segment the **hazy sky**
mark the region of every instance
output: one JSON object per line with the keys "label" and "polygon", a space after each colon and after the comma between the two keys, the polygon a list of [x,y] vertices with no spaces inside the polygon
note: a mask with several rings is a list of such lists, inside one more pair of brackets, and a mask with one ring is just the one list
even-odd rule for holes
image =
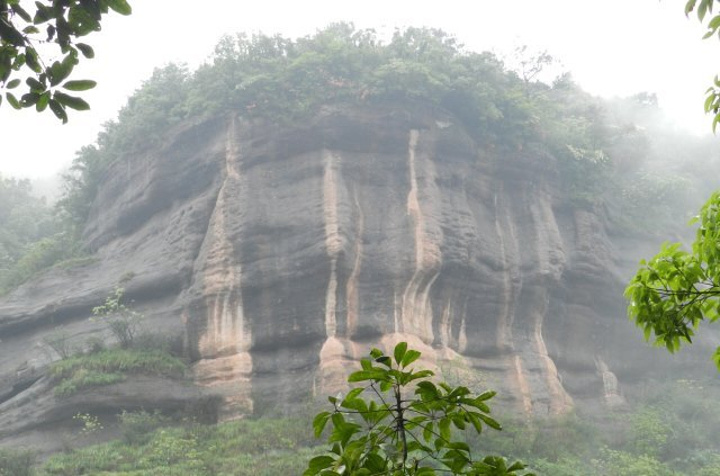
{"label": "hazy sky", "polygon": [[720,68],[716,61],[720,48],[717,40],[701,40],[703,29],[694,17],[688,21],[683,14],[684,0],[608,0],[589,2],[570,0],[456,1],[393,0],[333,1],[269,1],[205,0],[201,2],[173,0],[129,0],[134,11],[131,17],[111,16],[103,24],[103,30],[87,39],[95,48],[96,58],[77,69],[73,79],[95,79],[100,83],[94,91],[84,96],[92,105],[91,112],[70,111],[70,124],[63,125],[50,113],[38,114],[33,111],[12,111],[4,102],[0,110],[0,128],[3,144],[0,160],[0,172],[6,175],[37,177],[48,176],[67,166],[79,147],[93,142],[102,124],[115,116],[128,97],[151,73],[154,67],[175,61],[194,67],[206,59],[222,33],[247,32],[281,33],[293,37],[308,35],[334,21],[351,21],[361,28],[391,29],[397,26],[426,26],[440,28],[454,35],[470,50],[491,50],[501,55],[511,52],[515,46],[527,45],[534,50],[548,50],[585,90],[601,96],[626,96],[642,91],[656,92],[662,106],[676,117],[681,126],[700,133],[709,132],[710,120],[702,111],[704,91]]}

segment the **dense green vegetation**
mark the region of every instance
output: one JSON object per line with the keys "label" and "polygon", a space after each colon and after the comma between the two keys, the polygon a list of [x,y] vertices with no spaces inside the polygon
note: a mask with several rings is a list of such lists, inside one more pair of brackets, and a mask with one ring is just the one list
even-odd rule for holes
{"label": "dense green vegetation", "polygon": [[90,447],[70,453],[55,455],[38,471],[38,475],[69,475],[96,474],[136,476],[145,475],[201,476],[220,475],[275,476],[283,474],[300,474],[310,458],[316,453],[309,420],[301,419],[276,419],[246,420],[211,426],[181,421],[179,426],[152,429],[162,418],[157,415],[142,413],[123,415],[121,425],[123,439],[109,443]]}
{"label": "dense green vegetation", "polygon": [[449,111],[458,117],[472,134],[490,150],[500,150],[512,153],[535,151],[539,158],[548,151],[575,169],[571,174],[587,182],[574,188],[585,200],[596,198],[595,182],[588,180],[586,170],[600,169],[607,159],[602,152],[602,117],[598,101],[585,94],[566,76],[552,85],[520,78],[492,54],[466,51],[450,36],[440,30],[412,28],[396,32],[390,40],[384,42],[373,30],[358,30],[347,24],[335,24],[309,37],[292,40],[284,37],[263,35],[226,37],[220,41],[210,61],[191,73],[184,66],[172,64],[157,69],[121,110],[117,121],[106,124],[95,145],[83,148],[77,156],[62,207],[76,223],[83,223],[103,175],[110,164],[158,142],[171,127],[183,121],[198,121],[232,112],[249,119],[257,119],[292,126],[327,105],[420,102]]}
{"label": "dense green vegetation", "polygon": [[[521,459],[539,476],[712,476],[720,474],[720,447],[715,437],[720,420],[720,412],[715,404],[720,396],[720,387],[716,381],[669,380],[649,382],[628,397],[639,403],[634,409],[607,410],[599,417],[570,415],[554,419],[524,420],[512,415],[499,416],[504,425],[502,432],[486,432],[476,437],[467,432],[467,441],[473,451],[482,454],[502,454],[508,457]],[[55,455],[45,462],[38,462],[31,452],[0,450],[0,475],[79,475],[132,476],[164,474],[177,476],[228,475],[254,475],[302,474],[310,460],[327,450],[312,434],[312,418],[309,410],[291,418],[278,417],[253,419],[210,425],[196,423],[191,414],[179,419],[150,412],[124,412],[116,417],[121,436],[117,440]],[[85,425],[77,420],[76,434],[84,434]]]}
{"label": "dense green vegetation", "polygon": [[68,396],[78,392],[88,387],[107,385],[125,380],[128,374],[140,374],[173,377],[183,377],[186,366],[181,360],[162,349],[139,349],[111,348],[85,354],[76,355],[60,360],[52,364],[49,370],[49,375],[56,381],[55,394],[59,396]]}

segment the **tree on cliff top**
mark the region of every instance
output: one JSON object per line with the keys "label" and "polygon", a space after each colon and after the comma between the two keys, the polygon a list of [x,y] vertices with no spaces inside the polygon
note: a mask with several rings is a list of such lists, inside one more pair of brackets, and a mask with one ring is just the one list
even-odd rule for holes
{"label": "tree on cliff top", "polygon": [[[75,40],[101,29],[102,16],[112,10],[123,15],[129,15],[132,9],[126,0],[50,0],[36,1],[34,7],[30,12],[20,4],[21,0],[0,0],[0,90],[5,90],[5,100],[15,109],[34,107],[40,112],[49,108],[57,118],[67,123],[67,108],[78,110],[89,110],[89,104],[81,98],[66,92],[91,90],[96,84],[93,80],[67,80],[82,57],[89,59],[94,57],[94,49],[89,45]],[[50,52],[59,52],[62,58],[46,64],[42,57]],[[19,86],[22,94],[19,98],[13,93]],[[26,86],[20,87],[24,76]],[[0,94],[0,106],[3,98]]]}

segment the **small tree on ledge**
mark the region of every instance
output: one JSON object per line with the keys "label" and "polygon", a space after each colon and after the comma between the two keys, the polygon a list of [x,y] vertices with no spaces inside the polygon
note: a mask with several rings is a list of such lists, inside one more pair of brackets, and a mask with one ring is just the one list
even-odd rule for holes
{"label": "small tree on ledge", "polygon": [[[344,398],[328,397],[335,409],[331,412],[321,412],[315,418],[313,424],[316,437],[320,436],[329,422],[332,430],[327,441],[333,445],[327,454],[313,458],[302,476],[430,476],[438,474],[467,475],[476,476],[533,475],[523,472],[526,466],[519,462],[509,465],[503,457],[488,456],[480,460],[475,460],[467,443],[454,439],[452,427],[466,431],[470,426],[480,434],[485,426],[501,431],[501,425],[489,416],[490,410],[486,402],[496,395],[491,390],[474,396],[466,386],[452,387],[445,383],[436,384],[429,380],[434,374],[428,369],[416,370],[408,368],[422,355],[418,350],[407,349],[407,342],[401,342],[395,347],[393,358],[374,348],[370,353],[371,359],[361,359],[362,369],[351,374],[348,379],[349,383],[366,382],[366,386],[352,389]],[[408,395],[411,384],[415,395]]]}

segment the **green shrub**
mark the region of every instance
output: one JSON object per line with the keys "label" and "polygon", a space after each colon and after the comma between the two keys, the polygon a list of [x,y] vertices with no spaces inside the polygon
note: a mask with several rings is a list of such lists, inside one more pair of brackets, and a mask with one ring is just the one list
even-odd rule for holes
{"label": "green shrub", "polygon": [[[156,413],[138,412],[120,415],[121,429],[131,431],[120,440],[79,449],[69,453],[52,455],[42,467],[42,475],[67,475],[92,474],[136,476],[148,475],[197,476],[226,475],[241,476],[269,476],[301,474],[308,461],[317,451],[307,446],[315,441],[310,431],[311,417],[304,418],[244,420],[214,425],[201,425],[195,424],[185,427],[167,427],[151,430],[153,425],[170,423],[167,418]],[[133,443],[125,440],[129,436]]]}
{"label": "green shrub", "polygon": [[130,445],[141,445],[147,443],[151,437],[153,431],[170,423],[170,419],[158,411],[150,413],[143,410],[136,412],[129,412],[123,411],[118,417],[123,437],[123,441]]}
{"label": "green shrub", "polygon": [[603,448],[600,453],[600,457],[592,462],[597,469],[597,473],[606,476],[675,476],[678,474],[665,464],[648,455],[640,455],[624,451],[614,450]]}
{"label": "green shrub", "polygon": [[85,388],[110,385],[125,380],[125,375],[118,373],[111,373],[88,370],[83,368],[79,368],[68,377],[61,380],[54,389],[55,396],[64,397],[70,396]]}
{"label": "green shrub", "polygon": [[148,350],[113,348],[99,351],[95,353],[78,355],[53,363],[50,367],[49,374],[56,382],[55,394],[59,396],[69,396],[84,388],[112,384],[124,380],[128,374],[145,374],[176,378],[183,377],[187,365],[179,359],[162,350]]}
{"label": "green shrub", "polygon": [[0,476],[31,476],[34,474],[33,467],[35,460],[35,453],[31,451],[27,450],[4,449],[0,447]]}

